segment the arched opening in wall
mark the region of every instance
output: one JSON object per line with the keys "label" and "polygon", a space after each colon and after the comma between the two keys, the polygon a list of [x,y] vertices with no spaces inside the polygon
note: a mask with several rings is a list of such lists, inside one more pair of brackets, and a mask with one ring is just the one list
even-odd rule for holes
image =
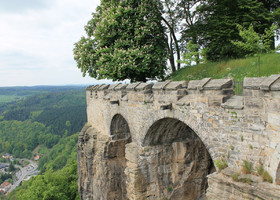
{"label": "arched opening in wall", "polygon": [[131,142],[131,137],[129,127],[127,122],[122,115],[118,114],[112,118],[110,129],[111,139],[107,147],[107,152],[108,180],[108,184],[109,188],[107,200],[127,199],[126,182],[126,177],[124,171],[126,167],[125,150],[125,145]]}
{"label": "arched opening in wall", "polygon": [[[141,167],[144,167],[148,173],[144,175],[147,182],[146,194],[152,199],[160,199],[165,198],[175,200],[191,199],[193,200],[202,198],[205,194],[208,185],[207,180],[207,175],[215,171],[215,168],[212,160],[205,146],[201,140],[193,130],[183,122],[173,118],[164,118],[154,123],[149,129],[144,139],[143,144],[145,148],[145,155],[147,158]],[[155,196],[151,196],[152,193]]]}
{"label": "arched opening in wall", "polygon": [[280,164],[279,162],[278,167],[276,171],[275,183],[279,185],[280,185]]}

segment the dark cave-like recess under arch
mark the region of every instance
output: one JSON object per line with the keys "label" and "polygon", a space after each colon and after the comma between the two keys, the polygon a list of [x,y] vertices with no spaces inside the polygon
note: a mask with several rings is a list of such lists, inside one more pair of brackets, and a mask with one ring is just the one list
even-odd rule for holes
{"label": "dark cave-like recess under arch", "polygon": [[164,118],[157,121],[149,128],[142,144],[145,147],[149,147],[151,158],[145,165],[149,174],[147,176],[151,179],[150,177],[156,177],[151,181],[156,183],[155,198],[159,198],[168,197],[168,199],[199,199],[204,195],[208,186],[207,179],[207,175],[215,171],[215,168],[213,162],[209,153],[202,141],[194,131],[190,127],[180,120],[173,118]]}

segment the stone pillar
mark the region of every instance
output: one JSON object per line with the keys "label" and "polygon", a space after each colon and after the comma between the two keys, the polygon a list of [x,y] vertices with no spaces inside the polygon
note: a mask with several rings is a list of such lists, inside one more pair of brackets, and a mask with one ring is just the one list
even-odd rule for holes
{"label": "stone pillar", "polygon": [[145,200],[146,198],[144,194],[146,189],[145,179],[143,177],[141,172],[141,168],[139,165],[139,154],[141,150],[141,148],[138,143],[133,142],[126,145],[125,156],[127,160],[127,166],[125,170],[125,173],[127,177],[127,184],[126,182],[127,190],[127,196],[129,200]]}

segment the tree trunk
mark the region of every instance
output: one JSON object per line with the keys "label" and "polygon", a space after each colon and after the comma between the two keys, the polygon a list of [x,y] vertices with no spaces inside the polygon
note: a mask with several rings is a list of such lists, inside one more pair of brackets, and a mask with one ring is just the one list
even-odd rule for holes
{"label": "tree trunk", "polygon": [[[165,18],[162,17],[162,19],[167,26],[169,28],[170,32],[171,35],[174,40],[176,50],[177,54],[177,60],[180,60],[180,51],[177,38],[176,37],[174,30],[170,25]],[[181,69],[180,68],[180,64],[181,63],[177,62],[177,70]],[[174,56],[173,57],[174,59]]]}
{"label": "tree trunk", "polygon": [[173,42],[171,37],[170,45],[169,43],[168,47],[169,59],[171,67],[172,72],[175,72],[176,71],[174,58],[174,54],[172,44]]}

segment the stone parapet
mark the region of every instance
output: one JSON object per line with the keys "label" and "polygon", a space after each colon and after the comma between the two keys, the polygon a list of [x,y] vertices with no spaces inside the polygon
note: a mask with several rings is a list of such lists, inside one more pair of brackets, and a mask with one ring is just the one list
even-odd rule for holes
{"label": "stone parapet", "polygon": [[[227,99],[233,95],[233,79],[213,79],[207,78],[201,80],[188,82],[184,81],[170,81],[151,83],[140,83],[140,82],[129,84],[124,84],[100,85],[90,86],[86,89],[88,93],[91,98],[102,98],[105,100],[119,99],[123,101],[127,101],[147,103],[151,103],[155,102],[160,103],[181,103],[183,98],[192,99],[193,97],[198,95],[201,96],[201,100],[209,103],[209,104],[218,106],[225,102]],[[177,101],[182,100],[179,102]]]}
{"label": "stone parapet", "polygon": [[264,96],[268,96],[268,92],[271,91],[280,91],[280,75],[272,75],[268,77],[257,77],[251,78],[248,77],[244,78],[243,93],[244,96],[260,97]]}
{"label": "stone parapet", "polygon": [[[151,103],[155,102],[160,103],[172,103],[180,105],[186,105],[192,101],[196,101],[200,100],[214,106],[219,106],[224,105],[221,107],[228,109],[242,109],[245,107],[249,109],[256,108],[263,108],[263,102],[262,98],[269,98],[273,97],[280,98],[280,75],[273,75],[269,77],[248,78],[244,78],[243,93],[244,98],[240,104],[241,98],[237,97],[231,99],[234,94],[234,83],[232,79],[217,79],[205,78],[201,80],[192,80],[188,82],[184,81],[170,81],[151,83],[143,83],[139,82],[130,84],[121,84],[121,83],[109,85],[101,84],[103,85],[95,85],[87,87],[87,91],[91,98],[100,98],[106,100],[113,100],[118,99],[124,101]],[[240,100],[238,104],[236,104],[236,100]]]}

